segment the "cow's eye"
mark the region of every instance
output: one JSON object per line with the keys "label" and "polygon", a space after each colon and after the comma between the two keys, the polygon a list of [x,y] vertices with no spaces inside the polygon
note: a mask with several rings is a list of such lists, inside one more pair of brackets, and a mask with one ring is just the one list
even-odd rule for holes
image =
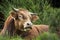
{"label": "cow's eye", "polygon": [[25,19],[27,18],[23,15],[19,15],[18,18],[21,19]]}
{"label": "cow's eye", "polygon": [[21,15],[17,16],[20,18],[23,18],[23,16]]}
{"label": "cow's eye", "polygon": [[22,17],[22,15],[19,15],[19,17]]}

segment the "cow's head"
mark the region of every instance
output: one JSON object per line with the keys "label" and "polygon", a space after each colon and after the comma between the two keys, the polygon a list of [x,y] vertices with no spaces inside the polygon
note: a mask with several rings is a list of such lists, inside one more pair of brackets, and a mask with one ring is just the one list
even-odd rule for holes
{"label": "cow's head", "polygon": [[38,19],[38,16],[33,13],[32,13],[27,10],[21,8],[19,9],[13,8],[13,12],[12,10],[11,15],[13,17],[15,24],[16,29],[23,30],[24,31],[32,29],[32,21],[36,21],[34,20]]}

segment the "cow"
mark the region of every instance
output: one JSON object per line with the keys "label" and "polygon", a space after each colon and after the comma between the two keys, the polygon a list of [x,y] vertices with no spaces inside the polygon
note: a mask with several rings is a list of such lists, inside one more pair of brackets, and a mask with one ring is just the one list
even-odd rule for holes
{"label": "cow", "polygon": [[[10,32],[10,34],[13,34],[18,29],[18,30],[22,30],[22,31],[25,30],[27,28],[31,29],[31,26],[32,26],[32,22],[31,22],[32,19],[33,21],[35,20],[38,19],[38,16],[37,16],[34,14],[28,11],[29,11],[21,8],[19,8],[20,9],[12,8],[13,10],[9,12],[10,14],[6,20],[4,24],[4,27],[3,30],[1,31],[1,33],[0,33],[2,35],[3,34],[4,36],[5,32],[6,32],[6,30],[8,30],[8,32]],[[10,31],[11,31],[11,32]]]}
{"label": "cow", "polygon": [[33,40],[31,39],[37,37],[40,33],[47,32],[49,28],[48,25],[35,25],[31,22],[34,21],[35,21],[40,18],[35,14],[25,9],[19,8],[20,9],[13,8],[12,12],[11,10],[10,13],[10,14],[6,20],[4,24],[4,27],[0,34],[1,35],[5,35],[5,34],[8,29],[8,34],[11,36],[13,36],[17,34],[17,35],[21,36],[21,37],[26,39],[27,40]]}

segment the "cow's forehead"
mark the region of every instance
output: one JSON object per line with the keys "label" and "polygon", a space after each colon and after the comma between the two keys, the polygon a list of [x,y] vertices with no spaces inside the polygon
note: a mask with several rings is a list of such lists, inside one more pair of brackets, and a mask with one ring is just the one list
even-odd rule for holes
{"label": "cow's forehead", "polygon": [[19,16],[21,14],[25,16],[31,16],[29,11],[24,10],[20,10],[19,12]]}

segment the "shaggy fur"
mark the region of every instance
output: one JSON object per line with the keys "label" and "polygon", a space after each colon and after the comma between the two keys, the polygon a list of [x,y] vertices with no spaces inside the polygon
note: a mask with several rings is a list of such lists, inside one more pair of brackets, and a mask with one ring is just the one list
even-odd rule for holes
{"label": "shaggy fur", "polygon": [[0,35],[5,35],[7,28],[9,33],[10,32],[11,34],[12,31],[15,32],[13,31],[15,27],[14,22],[14,21],[11,15],[7,18],[7,19],[4,24],[4,27],[0,33]]}
{"label": "shaggy fur", "polygon": [[[33,25],[31,30],[24,32],[26,31],[16,30],[15,28],[14,21],[10,15],[5,23],[4,29],[1,31],[0,35],[4,35],[6,31],[6,29],[7,29],[10,36],[13,36],[15,34],[19,35],[23,38],[27,40],[32,40],[32,38],[35,38],[40,34],[44,32],[47,32],[49,28],[48,25]],[[6,25],[6,23],[7,23],[7,24]]]}
{"label": "shaggy fur", "polygon": [[16,33],[26,40],[33,40],[33,37],[35,39],[37,37],[42,33],[44,32],[48,32],[49,28],[49,26],[47,25],[33,25],[31,30],[25,32],[23,31],[18,30],[20,31],[16,31]]}

